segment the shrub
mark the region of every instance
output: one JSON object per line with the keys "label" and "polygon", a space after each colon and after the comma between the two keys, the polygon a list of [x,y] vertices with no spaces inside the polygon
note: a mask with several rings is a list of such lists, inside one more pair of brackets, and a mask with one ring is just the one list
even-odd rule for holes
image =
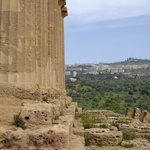
{"label": "shrub", "polygon": [[133,144],[127,144],[123,147],[129,148],[133,147]]}
{"label": "shrub", "polygon": [[99,143],[98,141],[97,146],[102,147],[103,145],[100,141]]}
{"label": "shrub", "polygon": [[117,123],[129,124],[129,121],[125,120],[118,120]]}
{"label": "shrub", "polygon": [[90,146],[91,144],[89,140],[90,139],[85,139],[85,146]]}
{"label": "shrub", "polygon": [[109,128],[109,125],[107,124],[103,124],[99,127],[104,128]]}
{"label": "shrub", "polygon": [[58,120],[59,118],[59,116],[57,114],[55,117],[55,120]]}
{"label": "shrub", "polygon": [[95,122],[96,123],[94,115],[87,112],[84,112],[82,115],[82,120],[84,128],[86,129],[94,127]]}
{"label": "shrub", "polygon": [[134,132],[132,132],[126,131],[128,132],[123,132],[123,140],[132,140],[136,138],[136,136]]}
{"label": "shrub", "polygon": [[13,125],[17,126],[15,127],[19,127],[23,129],[24,129],[28,128],[25,126],[25,123],[20,115],[21,114],[17,115],[14,115]]}
{"label": "shrub", "polygon": [[43,102],[44,102],[48,103],[49,101],[48,102],[48,97],[44,97],[42,98]]}

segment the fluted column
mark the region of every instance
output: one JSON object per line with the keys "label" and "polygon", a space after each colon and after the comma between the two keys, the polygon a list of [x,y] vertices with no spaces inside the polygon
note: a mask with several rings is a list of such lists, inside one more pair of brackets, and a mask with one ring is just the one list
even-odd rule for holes
{"label": "fluted column", "polygon": [[18,71],[17,70],[17,66],[18,40],[17,35],[18,37],[18,14],[20,10],[19,3],[19,1],[17,0],[16,1],[14,0],[11,1],[7,0],[1,0],[1,19],[0,17],[1,23],[0,21],[1,27],[1,32],[0,30],[1,36],[1,46],[0,53],[1,58],[0,60],[1,72],[0,70],[1,78],[0,77],[2,83],[3,82],[17,83],[17,75]]}
{"label": "fluted column", "polygon": [[55,1],[52,1],[52,8],[51,6],[52,12],[52,18],[51,22],[52,26],[52,35],[51,36],[52,40],[51,38],[52,42],[52,50],[51,48],[52,52],[52,54],[51,52],[52,56],[51,54],[52,64],[51,63],[52,68],[53,79],[52,84],[53,82],[52,88],[54,88],[55,90],[56,86],[56,62],[55,57],[56,47],[55,43],[56,45],[55,36],[56,38],[55,31],[56,27],[55,20]]}
{"label": "fluted column", "polygon": [[[60,26],[61,30],[61,58],[60,62],[61,60],[61,65],[60,69],[62,74],[65,74],[65,63],[64,59],[65,61],[64,47],[65,47],[64,44],[64,19],[68,14],[66,6],[65,8],[66,1],[64,0],[59,0],[59,4],[61,5],[61,16],[60,20],[61,28]],[[63,76],[65,75],[61,76],[61,86],[62,90],[66,91],[65,90],[65,76]]]}
{"label": "fluted column", "polygon": [[36,28],[36,83],[39,85],[41,85],[41,69],[40,71],[41,67],[40,69],[41,65],[41,52],[40,54],[41,48],[41,0],[36,0],[36,26],[35,24]]}
{"label": "fluted column", "polygon": [[44,42],[45,40],[44,44],[45,48],[44,54],[44,58],[46,58],[45,65],[44,63],[45,67],[45,72],[44,81],[44,85],[45,87],[49,87],[49,64],[48,60],[49,62],[48,55],[48,33],[47,35],[48,29],[48,5],[47,7],[48,3],[48,0],[44,0],[44,22],[45,20],[44,25]]}
{"label": "fluted column", "polygon": [[0,0],[0,84],[2,83],[11,84],[19,86],[19,85],[27,87],[34,86],[37,84],[41,87],[52,89],[52,88],[57,89],[65,90],[64,62],[64,40],[63,21],[67,11],[64,6],[65,4],[65,0]]}
{"label": "fluted column", "polygon": [[55,88],[55,79],[54,64],[54,1],[50,0],[48,0],[48,48],[49,64],[49,74],[50,72],[49,77],[50,81],[48,82],[50,83],[49,86],[51,88]]}
{"label": "fluted column", "polygon": [[25,30],[25,1],[20,1],[20,7],[19,5],[20,11],[20,13],[18,15],[18,48],[17,59],[18,57],[17,62],[17,69],[21,71],[17,73],[17,80],[18,84],[26,83],[25,82],[25,70],[24,72],[25,68],[25,34],[24,36]]}
{"label": "fluted column", "polygon": [[58,20],[59,19],[58,12],[59,11],[58,8],[58,0],[56,0],[55,3],[55,40],[54,38],[55,44],[55,68],[56,72],[55,70],[56,74],[56,82],[55,80],[56,84],[56,87],[58,90],[59,86],[59,61],[58,63],[59,55],[59,41],[58,36],[59,38],[58,27],[59,27]]}
{"label": "fluted column", "polygon": [[31,74],[31,80],[35,85],[36,81],[36,76],[35,72],[36,68],[36,36],[35,38],[36,34],[36,0],[31,0],[31,11],[32,9],[31,14],[31,66],[32,64],[31,71],[32,71]]}
{"label": "fluted column", "polygon": [[31,70],[32,72],[31,68],[32,64],[31,63],[32,58],[31,53],[32,49],[31,51],[31,0],[24,0],[25,2],[25,82],[29,84],[30,84],[31,80]]}
{"label": "fluted column", "polygon": [[0,3],[0,31],[1,35],[0,36],[1,40],[0,38],[0,79],[1,83],[9,82],[8,81],[8,73],[7,75],[8,69],[8,61],[9,45],[9,20],[10,22],[9,18],[9,14],[10,15],[8,10],[9,10],[10,5],[9,0],[1,0]]}
{"label": "fluted column", "polygon": [[63,63],[62,65],[63,62],[60,60],[64,59],[62,55],[62,49],[63,51],[62,46],[62,34],[64,33],[60,32],[63,30],[61,30],[62,24],[61,26],[62,21],[61,10],[62,6],[60,4],[58,0],[58,5],[59,3],[58,8],[58,38],[59,44],[58,57],[58,61],[57,59],[58,63],[58,86],[61,90],[62,88],[62,75],[63,77],[62,72],[62,67]]}

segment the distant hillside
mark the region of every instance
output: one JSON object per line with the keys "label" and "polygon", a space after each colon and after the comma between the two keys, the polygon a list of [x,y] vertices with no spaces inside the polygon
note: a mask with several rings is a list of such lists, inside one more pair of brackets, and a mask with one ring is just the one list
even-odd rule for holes
{"label": "distant hillside", "polygon": [[111,63],[106,63],[104,64],[111,65],[139,65],[146,64],[150,65],[150,60],[146,59],[142,59],[132,58],[128,58],[127,60],[119,62]]}
{"label": "distant hillside", "polygon": [[146,59],[128,58],[127,60],[119,62],[109,63],[90,64],[82,64],[66,65],[66,76],[71,76],[75,77],[78,74],[91,74],[95,75],[100,74],[120,74],[133,75],[137,75],[137,74],[141,76],[145,76],[150,75],[150,60]]}

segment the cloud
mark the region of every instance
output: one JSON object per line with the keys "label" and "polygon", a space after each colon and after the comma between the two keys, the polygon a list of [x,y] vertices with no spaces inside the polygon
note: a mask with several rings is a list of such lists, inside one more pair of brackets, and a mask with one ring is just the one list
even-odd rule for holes
{"label": "cloud", "polygon": [[102,21],[119,19],[133,17],[145,15],[150,15],[150,0],[67,0],[67,5],[69,13],[69,18],[68,16],[67,23],[70,24],[82,24],[98,22]]}

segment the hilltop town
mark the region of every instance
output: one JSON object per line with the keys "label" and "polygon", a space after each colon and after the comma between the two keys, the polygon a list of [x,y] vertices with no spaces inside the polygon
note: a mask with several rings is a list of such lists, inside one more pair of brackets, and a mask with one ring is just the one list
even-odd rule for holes
{"label": "hilltop town", "polygon": [[119,62],[111,63],[101,63],[103,62],[96,64],[89,63],[85,64],[80,64],[66,65],[66,76],[70,76],[74,77],[78,74],[90,74],[94,75],[101,74],[121,74],[119,73],[126,75],[133,75],[146,76],[150,74],[150,60],[146,59],[128,58],[127,60]]}

